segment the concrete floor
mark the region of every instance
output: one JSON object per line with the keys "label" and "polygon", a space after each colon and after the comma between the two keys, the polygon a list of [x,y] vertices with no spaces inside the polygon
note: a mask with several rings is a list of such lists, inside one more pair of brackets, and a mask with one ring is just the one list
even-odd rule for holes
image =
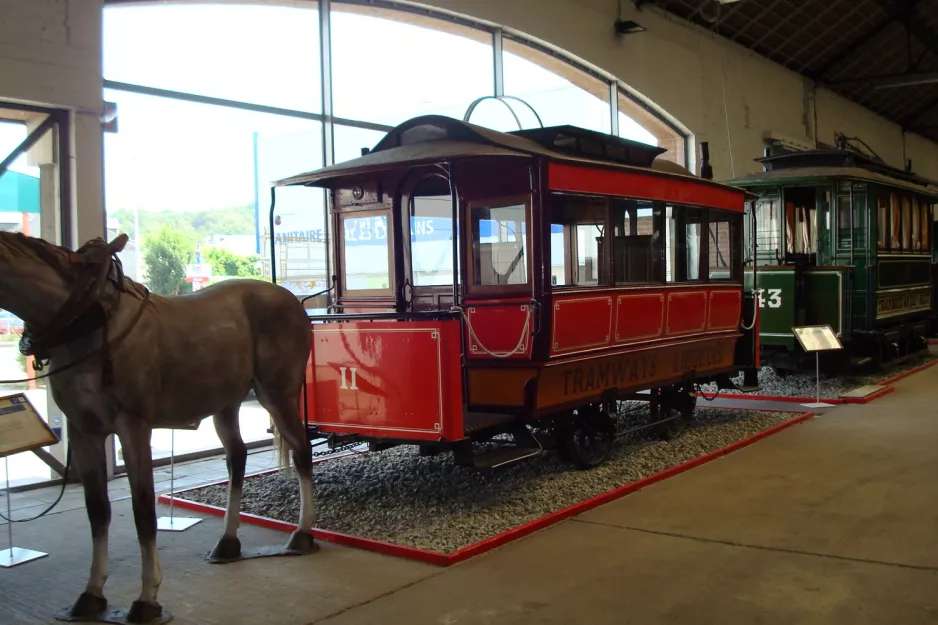
{"label": "concrete floor", "polygon": [[[865,406],[842,406],[742,450],[448,570],[324,543],[318,555],[211,566],[201,560],[220,532],[220,520],[208,519],[183,534],[160,534],[164,581],[159,598],[180,625],[227,623],[308,624],[406,623],[420,625],[503,623],[678,624],[938,624],[938,448],[938,366],[896,383],[896,392]],[[17,526],[18,544],[51,552],[51,557],[10,570],[0,570],[0,623],[52,623],[51,612],[72,602],[82,588],[91,554],[84,510],[73,510]],[[113,606],[132,602],[138,589],[139,565],[129,500],[115,503],[108,594]],[[286,535],[243,525],[242,542],[247,546],[281,543]]]}

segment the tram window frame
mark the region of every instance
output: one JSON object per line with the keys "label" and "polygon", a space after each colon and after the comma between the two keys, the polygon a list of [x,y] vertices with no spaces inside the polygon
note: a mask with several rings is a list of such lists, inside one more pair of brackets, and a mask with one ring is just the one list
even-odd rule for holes
{"label": "tram window frame", "polygon": [[[436,271],[449,269],[452,278],[447,282],[431,281],[422,283],[418,281],[418,271],[415,265],[415,248],[422,243],[429,242],[418,240],[421,234],[416,226],[420,218],[431,220],[436,216],[430,214],[418,215],[418,203],[423,200],[442,201],[446,203],[446,210],[441,212],[448,226],[452,224],[452,197],[448,189],[448,180],[439,174],[431,174],[422,178],[414,184],[407,196],[407,223],[409,242],[407,249],[410,256],[405,262],[409,267],[410,279],[414,287],[427,289],[452,287],[458,280],[461,269],[459,249],[461,242],[458,222],[457,230],[443,245],[445,260]],[[454,264],[453,251],[453,236],[457,241],[457,252]],[[425,193],[428,189],[433,191],[432,195]],[[445,187],[446,193],[440,193]],[[422,267],[421,271],[430,271]]]}
{"label": "tram window frame", "polygon": [[[706,269],[707,267],[707,281],[719,283],[727,282],[732,283],[742,282],[743,266],[741,257],[742,247],[743,215],[736,213],[711,208],[708,212],[706,229],[708,245]],[[725,250],[729,258],[725,265],[729,270],[729,276],[725,278],[713,277],[714,266],[712,260],[719,257],[724,250],[720,245],[720,224],[726,224],[727,234],[727,245]],[[714,237],[713,224],[717,224],[717,231]]]}
{"label": "tram window frame", "polygon": [[[466,203],[466,209],[463,216],[465,232],[463,236],[467,254],[466,281],[466,291],[469,296],[481,296],[506,293],[510,294],[531,292],[533,287],[533,277],[532,264],[533,252],[531,236],[532,230],[531,197],[527,195],[511,195],[470,201]],[[490,209],[524,207],[524,222],[522,222],[522,244],[525,281],[520,283],[502,284],[477,284],[476,282],[481,272],[481,241],[477,244],[475,237],[474,217],[478,210],[488,210]]]}
{"label": "tram window frame", "polygon": [[[678,204],[669,204],[665,210],[666,230],[665,252],[671,267],[671,275],[665,279],[668,284],[683,283],[709,283],[709,272],[700,270],[709,264],[709,239],[704,234],[708,228],[708,216],[709,208],[694,205]],[[688,273],[690,259],[687,254],[689,230],[690,224],[699,226],[697,253],[697,277],[689,278]]]}
{"label": "tram window frame", "polygon": [[[614,197],[611,202],[611,220],[610,229],[613,258],[612,267],[612,283],[617,286],[630,286],[656,284],[664,282],[664,277],[660,269],[663,244],[661,233],[661,204],[651,201],[625,197]],[[641,232],[644,223],[650,223],[650,232]],[[638,272],[646,274],[644,279],[634,279]],[[632,271],[636,264],[641,264],[637,272]],[[639,263],[634,262],[641,257]]]}
{"label": "tram window frame", "polygon": [[782,203],[780,195],[774,194],[755,199],[753,210],[755,211],[756,227],[755,239],[757,256],[752,260],[755,265],[765,265],[779,262],[782,254],[781,225],[781,209]]}
{"label": "tram window frame", "polygon": [[785,246],[785,256],[810,256],[818,253],[819,243],[819,220],[817,204],[817,186],[797,186],[784,189],[784,200]]}
{"label": "tram window frame", "polygon": [[[338,230],[341,235],[338,239],[338,252],[341,265],[340,277],[341,283],[341,295],[349,297],[385,297],[392,298],[395,292],[396,284],[396,274],[394,260],[395,256],[392,217],[392,211],[388,209],[368,209],[366,210],[356,210],[342,211],[338,213]],[[360,219],[373,217],[384,217],[387,229],[386,240],[388,283],[388,289],[355,289],[349,287],[348,265],[346,250],[346,236],[345,221],[349,219]]]}
{"label": "tram window frame", "polygon": [[890,251],[891,218],[890,201],[888,195],[883,193],[877,193],[877,249],[880,251]]}

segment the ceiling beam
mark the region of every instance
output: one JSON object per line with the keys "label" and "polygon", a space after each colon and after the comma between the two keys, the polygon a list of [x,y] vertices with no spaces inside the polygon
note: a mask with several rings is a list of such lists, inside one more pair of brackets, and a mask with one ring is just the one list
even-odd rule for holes
{"label": "ceiling beam", "polygon": [[902,121],[902,127],[907,130],[912,129],[914,123],[924,115],[936,107],[938,107],[938,98],[935,98],[914,111]]}
{"label": "ceiling beam", "polygon": [[885,31],[897,18],[896,14],[890,13],[887,17],[863,33],[851,42],[843,49],[828,60],[818,69],[810,72],[816,82],[820,82],[828,72],[847,59],[860,49],[863,45],[867,44],[869,40]]}
{"label": "ceiling beam", "polygon": [[836,86],[867,83],[876,88],[888,88],[910,86],[914,86],[938,83],[938,72],[900,72],[880,75],[870,75],[834,81],[827,83],[832,86]]}
{"label": "ceiling beam", "polygon": [[918,2],[917,1],[905,2],[900,2],[893,0],[876,0],[885,10],[891,14],[897,11],[901,16],[906,11],[909,16],[908,23],[904,25],[910,33],[916,37],[926,48],[938,56],[938,34],[914,19],[912,12]]}

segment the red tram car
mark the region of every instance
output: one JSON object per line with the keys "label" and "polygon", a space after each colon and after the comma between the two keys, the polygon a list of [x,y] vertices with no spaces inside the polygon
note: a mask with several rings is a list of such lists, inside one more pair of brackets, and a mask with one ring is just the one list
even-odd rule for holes
{"label": "red tram car", "polygon": [[[606,459],[617,433],[618,400],[648,400],[656,427],[666,436],[692,415],[697,384],[716,380],[725,388],[737,372],[759,366],[753,295],[743,292],[742,238],[745,191],[690,174],[686,169],[660,159],[660,148],[570,126],[501,133],[445,117],[427,116],[404,122],[359,158],[273,183],[274,207],[278,188],[299,185],[329,189],[334,290],[328,310],[310,311],[312,346],[303,401],[310,436],[334,446],[367,440],[373,450],[404,444],[419,445],[424,453],[453,452],[456,462],[481,467],[499,466],[554,447],[585,468]],[[475,443],[497,438],[507,442],[481,451]]]}

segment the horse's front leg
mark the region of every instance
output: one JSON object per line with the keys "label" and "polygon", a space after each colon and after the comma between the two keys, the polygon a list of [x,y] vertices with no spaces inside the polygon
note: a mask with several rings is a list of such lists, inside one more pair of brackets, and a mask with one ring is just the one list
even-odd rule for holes
{"label": "horse's front leg", "polygon": [[246,468],[247,450],[240,433],[239,422],[240,403],[223,410],[212,417],[216,432],[226,452],[226,461],[229,477],[227,507],[225,517],[225,528],[224,533],[209,556],[211,562],[225,562],[238,559],[241,554],[241,547],[237,532],[240,522],[240,509],[245,472]]}
{"label": "horse's front leg", "polygon": [[151,429],[148,423],[142,419],[130,419],[125,416],[119,420],[118,427],[131,489],[134,516],[142,558],[142,586],[140,596],[132,605],[127,618],[130,623],[148,623],[162,616],[162,608],[156,599],[162,576],[157,551],[157,526],[151,450]]}
{"label": "horse's front leg", "polygon": [[103,589],[108,577],[108,534],[111,512],[107,486],[107,475],[105,445],[106,435],[97,433],[89,434],[80,431],[67,419],[70,448],[78,468],[85,496],[86,509],[90,523],[93,545],[93,554],[89,579],[85,590],[69,611],[69,616],[76,618],[90,618],[99,616],[107,610],[108,603],[103,594]]}

